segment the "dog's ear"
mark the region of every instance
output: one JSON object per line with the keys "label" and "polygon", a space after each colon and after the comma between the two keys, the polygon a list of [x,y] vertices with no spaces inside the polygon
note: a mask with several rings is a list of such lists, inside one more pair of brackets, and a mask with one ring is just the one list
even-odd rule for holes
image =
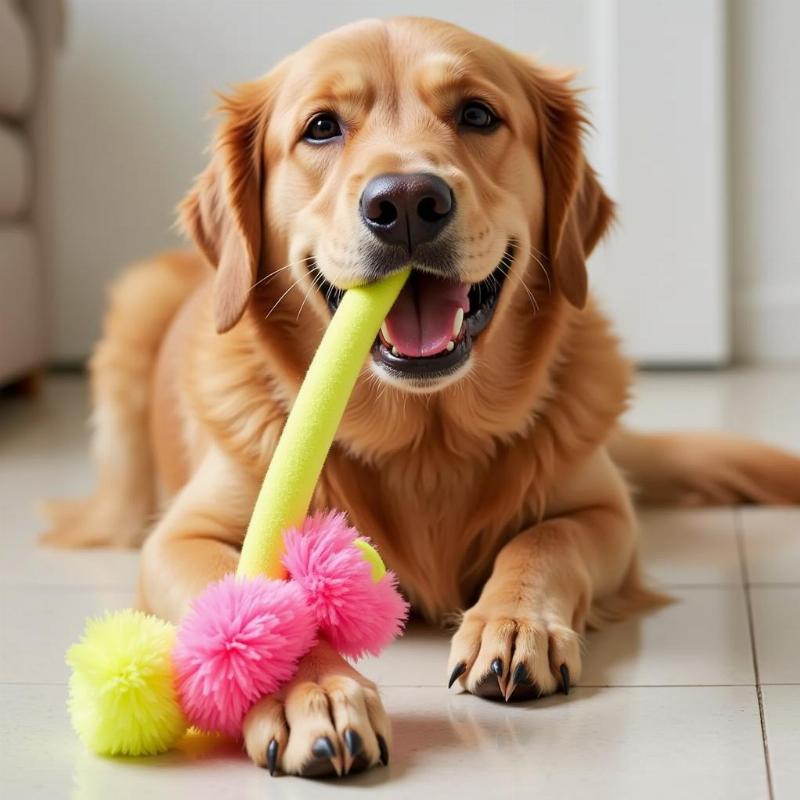
{"label": "dog's ear", "polygon": [[585,159],[582,140],[586,119],[569,75],[558,75],[525,61],[524,81],[539,121],[539,147],[545,187],[546,243],[556,285],[571,304],[577,308],[583,308],[586,302],[588,287],[586,260],[614,217],[614,203],[605,194],[594,171]]}
{"label": "dog's ear", "polygon": [[262,197],[264,180],[263,149],[268,110],[269,86],[266,79],[240,85],[232,95],[223,96],[219,111],[225,116],[214,141],[211,161],[179,207],[180,219],[184,228],[217,271],[214,286],[213,311],[217,331],[221,333],[233,327],[244,313],[258,269],[263,243]]}

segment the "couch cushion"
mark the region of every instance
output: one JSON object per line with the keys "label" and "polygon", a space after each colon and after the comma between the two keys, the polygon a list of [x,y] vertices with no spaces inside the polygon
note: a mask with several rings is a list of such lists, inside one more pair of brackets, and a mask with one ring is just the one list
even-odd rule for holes
{"label": "couch cushion", "polygon": [[29,144],[20,131],[0,122],[0,220],[19,216],[28,210],[31,198],[32,180],[32,168]]}
{"label": "couch cushion", "polygon": [[34,53],[34,41],[27,23],[12,0],[0,0],[0,114],[14,118],[22,117],[29,106],[33,96],[35,76]]}
{"label": "couch cushion", "polygon": [[45,359],[46,332],[50,321],[46,319],[42,292],[43,288],[41,270],[37,257],[36,241],[31,227],[24,223],[0,224],[0,383],[14,378],[42,364]]}

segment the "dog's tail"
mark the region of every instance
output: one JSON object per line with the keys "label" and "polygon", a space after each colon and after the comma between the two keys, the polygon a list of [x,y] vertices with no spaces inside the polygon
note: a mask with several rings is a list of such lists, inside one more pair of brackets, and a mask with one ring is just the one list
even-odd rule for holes
{"label": "dog's tail", "polygon": [[652,504],[691,506],[749,503],[779,505],[800,504],[800,458],[780,449],[745,439],[714,433],[643,434],[619,427],[608,444],[611,457],[623,470],[641,500]]}
{"label": "dog's tail", "polygon": [[135,265],[126,270],[113,285],[101,339],[90,361],[93,426],[92,455],[98,469],[98,484],[94,493],[86,499],[50,501],[43,508],[53,527],[41,538],[45,543],[65,547],[108,545],[128,548],[140,544],[156,508],[156,490],[149,427],[149,410],[155,366],[162,341],[177,311],[205,275],[207,269],[199,257],[189,252],[174,251]]}

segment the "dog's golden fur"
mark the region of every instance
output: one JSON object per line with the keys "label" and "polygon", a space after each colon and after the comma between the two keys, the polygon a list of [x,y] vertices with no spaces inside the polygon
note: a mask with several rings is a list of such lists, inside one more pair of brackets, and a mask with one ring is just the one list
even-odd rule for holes
{"label": "dog's golden fur", "polygon": [[[582,110],[568,80],[452,25],[417,19],[363,22],[323,37],[226,99],[212,162],[182,205],[182,217],[200,252],[166,254],[127,273],[114,291],[104,334],[92,362],[99,489],[87,502],[55,507],[52,543],[138,545],[160,500],[163,512],[143,547],[140,602],[158,614],[176,620],[206,583],[234,569],[250,510],[287,412],[330,313],[305,266],[310,253],[329,282],[343,287],[363,278],[357,201],[367,179],[383,171],[432,171],[449,181],[460,202],[457,226],[461,281],[478,282],[494,270],[510,237],[519,247],[490,327],[476,340],[469,372],[426,392],[403,390],[376,370],[359,381],[315,496],[315,506],[342,508],[375,541],[418,611],[435,621],[466,609],[453,641],[450,665],[467,691],[485,692],[491,662],[501,659],[501,674],[490,685],[509,698],[523,672],[544,693],[581,674],[580,636],[591,623],[654,599],[640,585],[629,480],[648,498],[673,502],[800,501],[800,460],[760,445],[721,438],[639,437],[617,427],[627,399],[631,372],[605,319],[587,293],[585,260],[610,223],[613,207],[582,155]],[[341,738],[348,726],[362,733],[365,764],[376,764],[390,728],[374,686],[322,645],[303,661],[300,677],[280,695],[263,700],[249,716],[244,741],[254,761],[264,764],[267,742],[276,739],[282,769],[302,773],[315,738],[328,735],[336,745],[331,768],[347,771],[353,760]],[[476,93],[492,102],[505,123],[495,136],[461,140],[448,119],[454,106]],[[359,132],[349,143],[324,150],[298,142],[309,112],[333,108]]]}

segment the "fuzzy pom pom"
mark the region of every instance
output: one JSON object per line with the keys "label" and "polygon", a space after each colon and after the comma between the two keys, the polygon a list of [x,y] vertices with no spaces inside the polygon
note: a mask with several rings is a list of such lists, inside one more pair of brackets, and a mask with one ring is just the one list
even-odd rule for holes
{"label": "fuzzy pom pom", "polygon": [[179,627],[173,657],[177,674],[178,691],[184,711],[192,724],[205,731],[217,732],[236,737],[240,736],[245,715],[260,698],[275,691],[293,676],[299,660],[315,643],[316,623],[301,588],[293,583],[262,578],[242,579],[231,575],[209,586],[195,601]]}
{"label": "fuzzy pom pom", "polygon": [[66,660],[71,669],[69,709],[74,730],[88,748],[101,755],[153,755],[166,751],[176,744],[186,730],[186,723],[177,701],[171,653],[175,637],[175,627],[161,620],[137,611],[125,610],[88,621],[83,639],[68,650]]}
{"label": "fuzzy pom pom", "polygon": [[386,571],[377,581],[373,579],[373,565],[364,556],[357,542],[366,540],[359,536],[358,531],[348,525],[345,514],[333,511],[326,513],[318,512],[306,519],[301,528],[288,530],[284,535],[285,551],[283,561],[293,581],[303,588],[321,631],[341,654],[353,658],[359,658],[366,653],[377,654],[401,632],[408,613],[408,604],[399,593],[395,574]]}

